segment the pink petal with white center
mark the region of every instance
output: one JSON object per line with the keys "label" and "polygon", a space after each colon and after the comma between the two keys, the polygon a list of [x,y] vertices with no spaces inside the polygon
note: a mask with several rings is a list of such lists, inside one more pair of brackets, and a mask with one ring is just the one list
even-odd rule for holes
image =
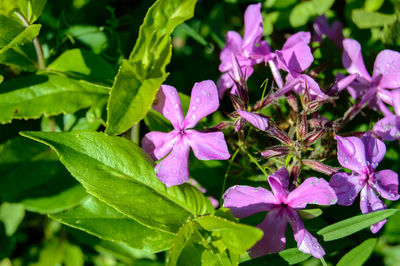
{"label": "pink petal with white center", "polygon": [[[380,200],[373,189],[368,185],[362,189],[361,194],[360,207],[363,214],[385,209],[387,208],[385,204]],[[377,233],[383,226],[386,223],[387,219],[385,219],[373,225],[371,225],[370,229],[372,233]]]}
{"label": "pink petal with white center", "polygon": [[337,144],[337,155],[339,163],[344,167],[349,169],[355,172],[362,174],[362,173],[367,165],[367,160],[366,158],[364,142],[360,138],[354,137],[344,137],[336,136]]}
{"label": "pink petal with white center", "polygon": [[263,32],[263,22],[261,14],[261,3],[253,4],[248,6],[245,12],[244,17],[244,23],[245,27],[243,41],[242,45],[243,51],[245,56],[248,57],[252,52],[253,47],[259,42],[262,36]]}
{"label": "pink petal with white center", "polygon": [[379,163],[381,162],[385,155],[386,151],[386,147],[384,143],[378,139],[373,137],[369,134],[365,134],[361,139],[363,141],[365,148],[365,153],[367,162],[374,168],[376,168]]}
{"label": "pink petal with white center", "polygon": [[224,135],[222,132],[200,132],[193,130],[186,130],[184,137],[187,141],[187,143],[191,146],[196,157],[201,160],[225,160],[230,158],[230,154],[228,150]]}
{"label": "pink petal with white center", "polygon": [[351,74],[358,73],[359,75],[365,79],[370,82],[371,81],[371,77],[365,67],[362,55],[361,48],[360,44],[355,40],[351,39],[347,39],[343,40],[343,51],[342,60],[344,67],[347,71],[347,72]]}
{"label": "pink petal with white center", "polygon": [[262,115],[261,114],[253,113],[238,109],[237,111],[240,116],[253,125],[253,126],[262,131],[265,131],[269,126],[269,118]]}
{"label": "pink petal with white center", "polygon": [[394,89],[400,87],[400,53],[395,51],[389,50],[382,50],[377,56],[374,65],[373,78],[378,78],[381,76],[379,83],[379,87],[383,88]]}
{"label": "pink petal with white center", "polygon": [[192,90],[190,104],[189,109],[183,122],[183,128],[185,129],[194,127],[202,118],[214,112],[218,109],[219,105],[219,100],[217,88],[214,82],[210,80],[206,80],[201,82],[195,83]]}
{"label": "pink petal with white center", "polygon": [[181,104],[179,96],[177,91],[174,87],[167,85],[161,85],[161,87],[157,94],[155,102],[153,105],[153,109],[154,109],[160,113],[170,121],[175,129],[181,129],[181,124],[183,120],[183,116]]}
{"label": "pink petal with white center", "polygon": [[310,177],[306,179],[303,183],[294,190],[290,192],[287,198],[287,203],[291,208],[300,209],[305,208],[307,204],[330,205],[334,205],[337,201],[337,197],[333,189],[329,185],[327,181],[321,178]]}
{"label": "pink petal with white center", "polygon": [[188,161],[190,146],[181,139],[179,139],[175,144],[170,154],[158,164],[155,166],[156,175],[159,179],[162,182],[168,187],[181,184],[189,180],[189,163]]}
{"label": "pink petal with white center", "polygon": [[394,201],[399,199],[400,197],[398,193],[398,187],[399,183],[398,178],[398,174],[391,170],[387,169],[386,170],[382,170],[377,172],[375,172],[375,177],[374,188],[380,195],[382,197],[386,199]]}
{"label": "pink petal with white center", "polygon": [[235,217],[240,218],[247,217],[256,213],[271,210],[277,203],[273,194],[268,190],[264,188],[260,187],[255,188],[248,186],[233,186],[226,191],[223,196],[224,202],[223,206],[230,209],[232,213]]}
{"label": "pink petal with white center", "polygon": [[310,41],[311,36],[309,32],[299,32],[289,37],[285,43],[281,51],[277,51],[277,55],[279,54],[278,59],[283,60],[289,70],[299,73],[307,69],[312,63],[314,59],[310,47],[307,45]]}
{"label": "pink petal with white center", "polygon": [[250,257],[254,258],[266,255],[270,253],[275,253],[284,250],[286,245],[286,240],[285,235],[287,224],[287,220],[286,215],[284,210],[277,208],[279,209],[274,209],[268,212],[265,218],[261,224],[257,225],[264,233],[262,239],[256,243],[256,245],[251,248],[249,252]]}
{"label": "pink petal with white center", "polygon": [[335,192],[338,200],[337,203],[343,206],[348,206],[352,205],[355,199],[361,190],[365,185],[365,177],[357,175],[350,175],[343,172],[335,173],[330,180],[329,184]]}
{"label": "pink petal with white center", "polygon": [[314,237],[305,229],[304,224],[299,216],[295,210],[289,208],[287,213],[289,222],[292,228],[294,235],[294,237],[297,243],[297,247],[300,251],[304,253],[309,254],[316,258],[322,258],[325,254],[324,250],[315,237]]}
{"label": "pink petal with white center", "polygon": [[143,150],[153,158],[153,160],[159,160],[165,156],[171,151],[173,146],[179,135],[179,131],[174,130],[168,133],[160,132],[155,131],[147,133],[142,140],[142,146]]}
{"label": "pink petal with white center", "polygon": [[226,35],[226,43],[220,54],[220,57],[221,63],[219,66],[219,70],[222,72],[226,72],[232,69],[232,54],[234,54],[237,56],[241,54],[241,50],[242,40],[240,34],[234,31],[228,31]]}

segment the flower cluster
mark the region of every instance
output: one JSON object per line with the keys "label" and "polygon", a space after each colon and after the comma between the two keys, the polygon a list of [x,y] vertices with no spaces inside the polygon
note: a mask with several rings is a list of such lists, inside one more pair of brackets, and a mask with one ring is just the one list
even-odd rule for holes
{"label": "flower cluster", "polygon": [[[225,160],[231,157],[222,129],[230,133],[225,137],[231,139],[237,136],[238,140],[231,141],[229,147],[236,150],[233,161],[238,151],[256,161],[251,155],[247,145],[246,125],[253,125],[256,131],[266,138],[272,137],[275,143],[264,148],[258,161],[266,160],[263,166],[256,164],[267,176],[262,186],[254,187],[236,184],[225,191],[222,198],[224,207],[229,208],[235,217],[242,218],[261,212],[267,212],[264,220],[257,226],[264,231],[264,237],[249,251],[252,258],[283,250],[286,244],[285,234],[287,223],[291,225],[298,249],[320,259],[325,253],[318,240],[307,231],[298,212],[309,204],[326,205],[338,204],[344,206],[351,206],[360,193],[360,207],[363,214],[385,209],[386,205],[380,200],[378,195],[388,200],[398,200],[398,174],[391,170],[376,170],[386,153],[385,141],[400,140],[400,53],[390,50],[383,50],[376,57],[372,77],[367,71],[362,58],[361,47],[357,41],[343,38],[341,23],[335,22],[331,27],[324,16],[318,17],[314,24],[314,36],[309,32],[299,32],[290,36],[280,49],[272,50],[266,41],[262,40],[263,28],[260,3],[248,6],[244,16],[244,36],[230,30],[226,35],[226,46],[221,50],[219,70],[223,73],[216,85],[210,80],[197,83],[193,87],[189,109],[185,118],[176,88],[163,84],[152,107],[172,123],[174,129],[170,133],[154,132],[147,133],[142,141],[143,149],[159,163],[155,167],[156,175],[167,187],[181,184],[189,180],[189,152],[191,147],[198,160]],[[319,85],[310,69],[314,59],[310,46],[310,41],[320,42],[325,35],[343,52],[342,62],[349,75],[338,74],[334,83],[327,88]],[[274,81],[270,92],[253,105],[249,98],[247,81],[254,71],[254,66],[261,64],[268,66]],[[366,106],[385,115],[371,130],[342,137],[340,130],[344,124],[353,119]],[[340,119],[330,121],[318,112],[324,104],[334,101],[344,91],[348,92],[356,103],[347,110]],[[224,121],[214,127],[200,131],[193,129],[199,121],[219,109],[219,100],[227,94],[230,98],[235,111],[225,112],[230,120]],[[269,117],[262,113],[264,109],[273,106],[281,99],[285,99],[292,110],[287,118]],[[323,158],[335,153],[328,145],[316,143],[323,140],[333,144],[336,138],[337,144],[337,159],[340,165],[353,173],[342,172],[340,168],[326,164]],[[304,177],[301,172],[310,168],[331,178]],[[371,226],[371,231],[376,234],[387,220],[383,220]],[[316,145],[325,148],[315,149]],[[269,176],[264,169],[270,170]]]}

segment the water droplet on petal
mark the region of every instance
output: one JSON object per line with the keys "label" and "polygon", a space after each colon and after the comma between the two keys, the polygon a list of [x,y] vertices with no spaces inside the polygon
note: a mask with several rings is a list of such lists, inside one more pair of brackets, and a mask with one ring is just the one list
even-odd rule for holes
{"label": "water droplet on petal", "polygon": [[192,110],[195,111],[197,110],[197,106],[192,106]]}
{"label": "water droplet on petal", "polygon": [[194,113],[191,117],[194,121],[197,117]]}
{"label": "water droplet on petal", "polygon": [[209,93],[206,94],[208,95],[206,96],[211,97],[211,94]]}
{"label": "water droplet on petal", "polygon": [[361,163],[363,161],[361,160],[363,159],[359,158],[358,157],[357,162]]}
{"label": "water droplet on petal", "polygon": [[175,104],[174,107],[174,109],[179,109],[179,104]]}
{"label": "water droplet on petal", "polygon": [[205,92],[207,91],[202,90],[201,93],[204,95],[208,94]]}
{"label": "water droplet on petal", "polygon": [[201,98],[200,97],[196,97],[195,100],[195,102],[199,104],[200,102],[201,104]]}

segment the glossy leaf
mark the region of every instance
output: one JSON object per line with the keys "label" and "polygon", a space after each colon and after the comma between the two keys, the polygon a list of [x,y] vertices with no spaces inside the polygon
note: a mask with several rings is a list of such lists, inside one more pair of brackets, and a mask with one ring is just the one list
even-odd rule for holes
{"label": "glossy leaf", "polygon": [[51,218],[65,224],[84,231],[106,240],[109,240],[123,243],[133,248],[140,249],[153,253],[162,251],[167,249],[170,247],[174,234],[151,229],[120,213],[104,203],[93,197],[91,197],[80,205],[76,207],[57,214],[50,215]]}
{"label": "glossy leaf", "polygon": [[[30,24],[34,23],[36,21],[43,11],[46,4],[47,0],[12,0],[11,1],[15,1],[17,5],[20,12],[26,17]],[[4,0],[6,1],[10,1],[10,0]]]}
{"label": "glossy leaf", "polygon": [[100,101],[108,96],[109,89],[106,87],[72,79],[59,75],[34,75],[32,76],[17,78],[11,80],[0,85],[0,101],[2,104],[0,107],[0,123],[9,123],[13,119],[27,119],[38,118],[43,115],[47,116],[52,115],[56,115],[62,113],[73,113],[80,109],[88,107]]}
{"label": "glossy leaf", "polygon": [[128,60],[123,61],[113,85],[108,104],[108,112],[106,133],[113,135],[119,134],[127,130],[143,118],[151,106],[159,88],[168,75],[165,71],[166,66],[169,62],[171,57],[171,35],[176,26],[193,16],[196,0],[157,0],[148,11],[143,23],[140,28],[138,38]]}
{"label": "glossy leaf", "polygon": [[316,232],[320,235],[322,235],[325,241],[329,241],[339,239],[355,233],[372,225],[396,213],[398,211],[395,209],[385,209],[387,210],[382,210],[370,213],[364,215],[360,215],[338,222],[328,226]]}
{"label": "glossy leaf", "polygon": [[361,29],[371,28],[376,27],[381,27],[385,25],[389,25],[394,23],[396,20],[396,15],[394,14],[385,14],[377,12],[363,10],[361,9],[357,9],[352,11],[352,21]]}
{"label": "glossy leaf", "polygon": [[39,25],[31,25],[27,28],[10,18],[0,14],[0,55],[6,51],[11,48],[27,43],[31,42],[39,33],[41,26]]}
{"label": "glossy leaf", "polygon": [[142,149],[132,142],[124,138],[108,136],[102,133],[87,131],[76,131],[65,133],[25,132],[21,134],[50,146],[57,152],[61,161],[76,179],[85,187],[88,192],[128,216],[147,226],[168,232],[175,233],[178,229],[190,216],[206,214],[213,210],[210,202],[200,191],[188,184],[166,188],[164,184],[159,181],[155,174],[152,161]]}
{"label": "glossy leaf", "polygon": [[372,253],[374,248],[377,241],[377,239],[375,238],[371,238],[366,240],[362,243],[356,247],[351,250],[342,257],[338,263],[337,266],[345,266],[349,265],[356,266],[361,266],[365,263]]}
{"label": "glossy leaf", "polygon": [[9,141],[0,147],[0,200],[5,201],[19,203],[25,206],[28,210],[41,213],[52,213],[64,210],[75,206],[81,202],[87,195],[81,185],[78,184],[58,161],[56,154],[44,145],[19,137]]}

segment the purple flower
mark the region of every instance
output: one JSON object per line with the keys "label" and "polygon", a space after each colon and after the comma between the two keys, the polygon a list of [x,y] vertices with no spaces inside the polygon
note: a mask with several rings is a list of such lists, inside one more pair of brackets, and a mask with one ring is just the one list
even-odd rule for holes
{"label": "purple flower", "polygon": [[245,30],[243,40],[240,34],[234,31],[229,31],[226,35],[226,44],[221,52],[220,57],[221,63],[219,67],[219,70],[224,73],[218,81],[217,83],[219,91],[219,95],[221,98],[226,90],[232,88],[232,94],[236,94],[236,88],[235,81],[238,82],[238,80],[232,80],[232,77],[235,78],[233,71],[233,54],[238,61],[246,80],[250,77],[254,70],[252,66],[264,61],[264,56],[270,52],[270,48],[266,42],[261,40],[263,32],[263,26],[261,12],[261,3],[257,4],[249,5],[245,11],[244,20]]}
{"label": "purple flower", "polygon": [[393,106],[393,104],[390,93],[387,89],[394,89],[400,87],[400,53],[392,50],[382,50],[377,56],[374,65],[372,78],[367,71],[363,61],[360,44],[356,40],[350,39],[345,39],[343,42],[343,49],[342,62],[348,73],[353,74],[357,73],[359,76],[354,84],[348,88],[349,91],[354,98],[361,97],[360,106],[369,101],[371,107],[383,109],[383,102]]}
{"label": "purple flower", "polygon": [[321,15],[315,19],[313,26],[314,29],[316,34],[314,37],[314,41],[319,42],[323,41],[322,40],[323,35],[324,35],[332,41],[338,48],[342,48],[342,42],[344,38],[342,32],[343,27],[341,23],[337,21],[336,21],[330,26],[327,19],[325,15]]}
{"label": "purple flower", "polygon": [[[299,94],[307,88],[313,99],[317,97],[323,98],[327,96],[320,90],[319,84],[306,74],[302,74],[312,63],[314,59],[310,48],[308,45],[310,42],[311,36],[309,32],[299,32],[289,37],[283,46],[282,50],[276,50],[275,52],[270,54],[265,57],[266,62],[273,61],[277,68],[288,72],[286,79],[286,84],[283,86],[277,86],[280,88],[277,93],[277,97],[278,97],[292,90]],[[279,73],[274,72],[272,67],[273,74],[277,84],[281,83]]]}
{"label": "purple flower", "polygon": [[[398,174],[391,170],[387,170],[375,171],[375,169],[383,158],[385,154],[386,150],[385,144],[381,141],[366,134],[361,139],[356,137],[344,137],[336,136],[337,142],[338,158],[340,165],[353,171],[351,175],[343,172],[337,173],[333,175],[329,183],[336,193],[339,205],[347,206],[352,205],[359,192],[361,191],[360,207],[363,214],[379,210],[385,209],[386,205],[381,201],[376,193],[389,200],[396,200],[400,198],[398,192]],[[376,233],[379,231],[386,221],[386,219],[371,226],[371,232]]]}
{"label": "purple flower", "polygon": [[[248,122],[258,129],[262,131],[268,130],[269,126],[269,118],[261,114],[250,112],[245,111],[240,109],[237,109],[238,114],[246,121]],[[245,124],[243,120],[236,122],[236,125],[239,125],[243,126]],[[241,127],[237,126],[235,126],[235,131],[237,131],[241,129]]]}
{"label": "purple flower", "polygon": [[393,103],[394,110],[396,115],[395,115],[389,111],[385,112],[385,117],[377,122],[374,127],[374,132],[385,141],[391,141],[398,140],[400,144],[400,89],[396,89],[391,92]]}
{"label": "purple flower", "polygon": [[302,184],[292,191],[289,191],[289,173],[284,167],[268,177],[268,181],[272,190],[272,193],[268,190],[261,187],[256,188],[248,186],[234,186],[227,190],[224,195],[224,207],[229,208],[234,216],[240,218],[249,216],[259,212],[269,211],[266,216],[263,222],[256,227],[263,230],[264,236],[255,246],[250,249],[250,256],[253,257],[263,256],[269,253],[278,252],[284,249],[286,243],[285,234],[287,223],[289,222],[293,230],[298,249],[317,258],[321,258],[325,253],[323,249],[318,242],[305,228],[303,223],[296,210],[303,209],[309,204],[331,205],[336,203],[337,199],[333,190],[325,180],[312,177],[305,180]]}
{"label": "purple flower", "polygon": [[226,143],[222,132],[201,132],[191,129],[197,124],[199,120],[217,110],[219,106],[218,93],[214,82],[210,80],[195,83],[192,91],[190,104],[188,112],[184,118],[178,93],[174,87],[166,85],[162,85],[157,95],[153,108],[160,113],[170,121],[174,128],[171,132],[150,132],[145,135],[142,141],[143,149],[155,160],[164,159],[156,165],[155,169],[157,177],[168,187],[181,184],[185,182],[189,179],[189,173],[188,160],[190,147],[192,148],[196,157],[201,160],[224,160],[230,157]]}

